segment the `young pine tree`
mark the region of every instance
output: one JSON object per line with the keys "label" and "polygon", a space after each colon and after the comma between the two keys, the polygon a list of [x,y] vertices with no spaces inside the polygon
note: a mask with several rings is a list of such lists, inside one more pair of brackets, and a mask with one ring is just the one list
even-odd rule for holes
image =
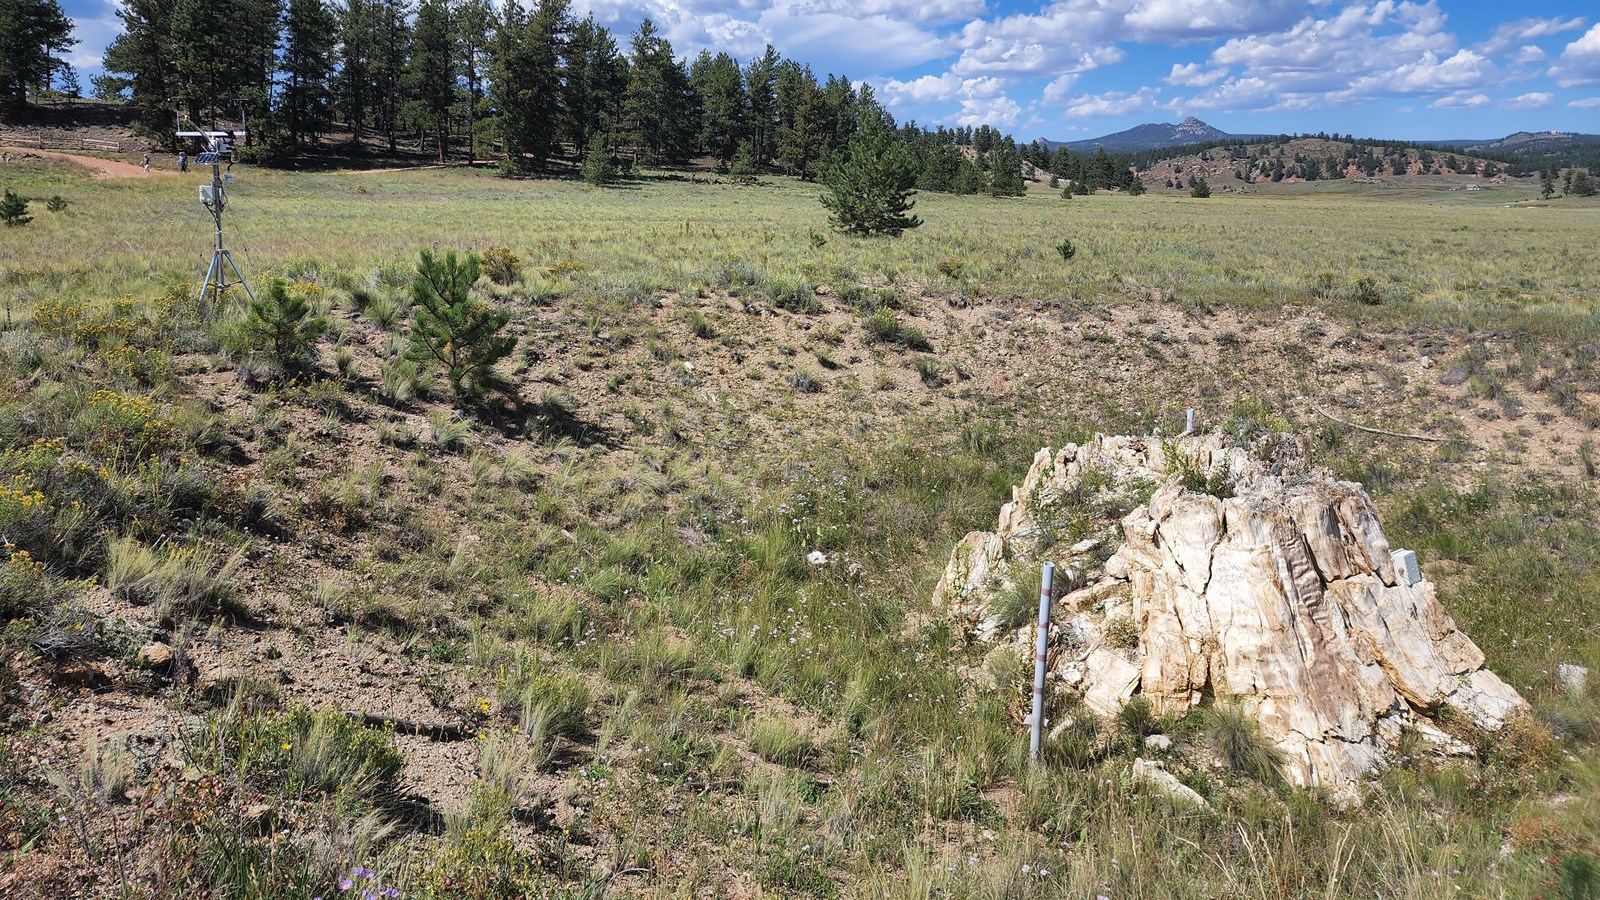
{"label": "young pine tree", "polygon": [[1207,198],[1211,196],[1211,190],[1208,184],[1204,178],[1196,178],[1191,185],[1190,192],[1190,196],[1194,198]]}
{"label": "young pine tree", "polygon": [[918,217],[908,214],[915,204],[910,198],[918,176],[916,164],[907,148],[891,134],[877,114],[861,115],[859,126],[848,142],[843,156],[827,169],[823,177],[830,191],[820,199],[830,212],[830,223],[839,230],[860,235],[882,234],[895,236],[922,223]]}
{"label": "young pine tree", "polygon": [[314,316],[306,296],[289,292],[288,284],[283,278],[275,278],[268,285],[263,297],[253,300],[240,329],[249,348],[267,353],[286,371],[298,370],[307,364],[316,341],[327,328],[326,318]]}
{"label": "young pine tree", "polygon": [[31,216],[26,215],[28,201],[7,188],[0,202],[0,220],[7,226],[22,226],[27,224],[32,220]]}
{"label": "young pine tree", "polygon": [[407,357],[419,362],[434,362],[443,366],[457,396],[475,400],[491,389],[504,387],[492,368],[515,348],[516,338],[499,333],[509,321],[506,314],[472,297],[470,292],[481,271],[478,257],[471,253],[462,262],[452,250],[437,260],[429,250],[422,250],[412,289],[414,316]]}

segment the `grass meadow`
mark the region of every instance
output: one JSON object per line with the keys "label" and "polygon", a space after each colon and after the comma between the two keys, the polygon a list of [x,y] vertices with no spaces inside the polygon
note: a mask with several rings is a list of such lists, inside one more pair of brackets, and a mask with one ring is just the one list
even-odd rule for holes
{"label": "grass meadow", "polygon": [[[1600,426],[1600,204],[1525,204],[1518,190],[1061,198],[1040,186],[1021,200],[921,195],[923,226],[894,241],[830,233],[814,186],[781,179],[748,188],[652,177],[609,189],[456,170],[372,174],[236,172],[228,240],[255,285],[282,274],[330,319],[311,373],[273,379],[232,338],[242,310],[191,301],[211,238],[190,177],[91,182],[65,168],[9,169],[0,181],[36,202],[31,225],[0,230],[0,522],[9,538],[0,585],[8,669],[0,688],[0,845],[8,895],[315,897],[386,887],[405,897],[1600,897],[1600,691],[1558,686],[1557,663],[1600,665],[1600,486],[1593,435]],[[1456,728],[1471,752],[1453,759],[1412,752],[1384,767],[1355,809],[1211,763],[1209,718],[1086,725],[1032,768],[1020,719],[1027,673],[931,613],[927,600],[955,540],[992,522],[1039,447],[1169,423],[1198,386],[1214,427],[1301,431],[1320,460],[1375,492],[1394,543],[1417,548],[1446,605],[1537,712],[1498,737]],[[476,290],[511,315],[513,399],[472,408],[402,358],[410,275],[422,248],[511,251],[521,270]],[[1130,769],[1152,727],[1174,738],[1163,759],[1209,806],[1180,807],[1134,782]],[[1312,402],[1373,423],[1394,415],[1448,439],[1420,444],[1342,428],[1311,412]]]}

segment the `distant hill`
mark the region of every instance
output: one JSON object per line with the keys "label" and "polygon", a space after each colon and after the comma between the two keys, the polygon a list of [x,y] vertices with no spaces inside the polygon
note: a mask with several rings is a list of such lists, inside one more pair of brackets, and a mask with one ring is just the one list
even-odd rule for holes
{"label": "distant hill", "polygon": [[1600,142],[1600,135],[1566,132],[1547,131],[1543,132],[1518,132],[1500,139],[1469,143],[1463,142],[1457,145],[1469,150],[1480,151],[1489,150],[1514,153],[1536,153],[1567,148],[1573,145]]}
{"label": "distant hill", "polygon": [[1053,149],[1064,146],[1075,152],[1103,149],[1109,152],[1125,153],[1198,143],[1252,139],[1262,135],[1231,135],[1192,116],[1175,125],[1170,123],[1148,123],[1123,131],[1097,138],[1068,142],[1044,140]]}
{"label": "distant hill", "polygon": [[1464,190],[1511,183],[1515,176],[1509,163],[1464,152],[1445,151],[1397,142],[1352,141],[1318,137],[1300,137],[1283,140],[1261,140],[1183,148],[1166,152],[1156,149],[1130,155],[1138,175],[1150,190],[1188,191],[1196,178],[1205,178],[1212,189],[1226,193],[1251,193],[1282,184],[1344,180],[1366,184],[1434,184]]}

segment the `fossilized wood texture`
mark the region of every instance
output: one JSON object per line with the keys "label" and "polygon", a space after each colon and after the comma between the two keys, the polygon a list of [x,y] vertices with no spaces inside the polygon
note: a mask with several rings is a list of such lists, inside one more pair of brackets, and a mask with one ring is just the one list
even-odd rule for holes
{"label": "fossilized wood texture", "polygon": [[[1168,444],[1144,438],[1102,437],[1087,445],[1040,451],[1026,479],[1000,513],[997,531],[970,533],[955,549],[936,593],[937,603],[974,627],[981,637],[1027,643],[1027,628],[1004,634],[988,611],[992,597],[1041,558],[1058,558],[1064,548],[1043,545],[1041,521],[1060,517],[1059,504],[1082,503],[1085,472],[1093,468],[1097,485],[1158,484],[1153,494],[1109,531],[1120,545],[1103,564],[1074,558],[1067,568],[1084,586],[1060,600],[1053,630],[1056,683],[1101,716],[1113,714],[1133,693],[1142,693],[1161,711],[1177,714],[1204,702],[1237,701],[1260,723],[1264,736],[1284,752],[1291,780],[1345,792],[1370,770],[1408,724],[1443,745],[1451,742],[1422,716],[1450,703],[1485,728],[1499,728],[1525,701],[1483,665],[1484,656],[1441,607],[1432,584],[1397,574],[1376,509],[1362,487],[1308,467],[1299,446],[1284,440],[1258,458],[1217,435],[1202,435]],[[1168,476],[1164,454],[1173,447],[1213,472],[1226,465],[1234,496],[1223,498],[1187,490]]]}

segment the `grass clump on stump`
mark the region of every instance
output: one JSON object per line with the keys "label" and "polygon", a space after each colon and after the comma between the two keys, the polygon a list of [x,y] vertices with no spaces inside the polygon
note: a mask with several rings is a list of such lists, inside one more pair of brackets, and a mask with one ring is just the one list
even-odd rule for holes
{"label": "grass clump on stump", "polygon": [[879,234],[895,236],[921,225],[921,219],[909,213],[916,203],[910,199],[918,176],[917,165],[907,149],[891,135],[880,119],[873,115],[865,115],[857,132],[850,138],[844,156],[824,173],[824,179],[830,191],[820,199],[830,212],[830,224],[841,231],[864,236]]}
{"label": "grass clump on stump", "polygon": [[1211,709],[1206,718],[1206,732],[1216,752],[1230,768],[1265,784],[1276,785],[1283,780],[1283,753],[1268,743],[1261,734],[1259,726],[1238,704],[1219,704]]}
{"label": "grass clump on stump", "polygon": [[412,289],[414,317],[407,356],[417,362],[435,362],[443,366],[454,392],[469,399],[481,398],[488,390],[503,386],[493,367],[513,350],[517,339],[500,333],[509,320],[506,314],[471,296],[471,288],[482,272],[478,256],[469,253],[463,261],[453,250],[438,259],[428,250],[422,250]]}

